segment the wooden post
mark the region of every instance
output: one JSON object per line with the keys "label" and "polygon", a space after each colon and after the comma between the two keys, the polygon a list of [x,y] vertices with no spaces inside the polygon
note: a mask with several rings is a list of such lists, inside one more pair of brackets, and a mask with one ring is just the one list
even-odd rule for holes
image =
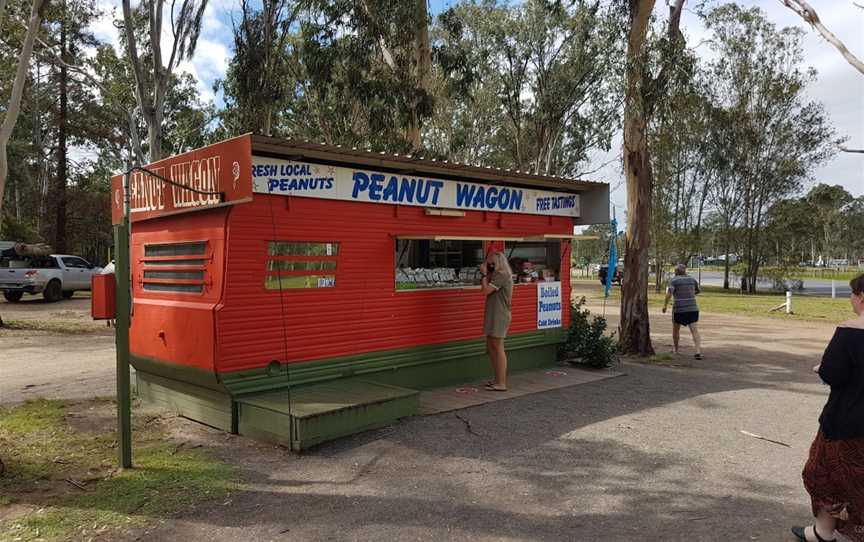
{"label": "wooden post", "polygon": [[132,468],[131,415],[131,397],[129,351],[129,335],[131,308],[130,281],[130,248],[129,243],[130,231],[129,208],[129,173],[123,176],[124,210],[122,223],[114,226],[116,298],[116,322],[115,326],[116,350],[117,436],[120,468]]}

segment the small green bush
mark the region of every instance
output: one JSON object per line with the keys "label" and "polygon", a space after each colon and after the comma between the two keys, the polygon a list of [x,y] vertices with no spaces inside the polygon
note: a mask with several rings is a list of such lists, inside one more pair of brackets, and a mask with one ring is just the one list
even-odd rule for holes
{"label": "small green bush", "polygon": [[584,307],[585,298],[583,297],[571,307],[571,323],[568,329],[566,340],[559,349],[559,358],[574,364],[581,364],[596,368],[607,368],[617,361],[617,340],[605,333],[608,326],[606,319],[598,316],[590,319],[590,311]]}

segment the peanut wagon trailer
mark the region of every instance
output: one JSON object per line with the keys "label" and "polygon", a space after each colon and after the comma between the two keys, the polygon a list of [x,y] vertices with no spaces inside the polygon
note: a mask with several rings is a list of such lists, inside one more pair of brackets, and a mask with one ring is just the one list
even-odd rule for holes
{"label": "peanut wagon trailer", "polygon": [[[129,312],[128,350],[139,396],[213,427],[301,449],[417,413],[419,391],[463,382],[489,374],[482,331],[484,300],[478,285],[478,267],[489,250],[504,250],[514,270],[513,318],[507,345],[511,371],[552,365],[569,320],[570,249],[574,226],[608,221],[609,185],[258,136],[245,135],[154,163],[112,179],[112,222],[129,227],[129,287],[122,281],[123,234],[118,237],[118,351],[125,349],[124,313]],[[94,287],[94,317],[113,317],[113,282],[102,279]]]}

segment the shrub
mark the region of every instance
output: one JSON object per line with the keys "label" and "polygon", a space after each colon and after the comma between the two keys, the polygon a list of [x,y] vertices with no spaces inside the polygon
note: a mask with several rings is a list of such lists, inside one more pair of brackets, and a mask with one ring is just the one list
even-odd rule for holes
{"label": "shrub", "polygon": [[584,308],[585,298],[583,297],[571,307],[571,323],[568,329],[566,339],[559,349],[559,357],[573,364],[582,364],[597,368],[607,368],[617,360],[617,342],[613,336],[606,335],[607,323],[606,319],[602,317],[589,318],[591,313],[588,309]]}

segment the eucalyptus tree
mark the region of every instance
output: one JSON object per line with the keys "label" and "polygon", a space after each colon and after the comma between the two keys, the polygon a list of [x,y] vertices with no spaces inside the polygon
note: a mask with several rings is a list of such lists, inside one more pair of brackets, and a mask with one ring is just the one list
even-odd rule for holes
{"label": "eucalyptus tree", "polygon": [[656,291],[661,291],[663,274],[661,270],[665,263],[686,262],[696,253],[701,251],[703,222],[708,206],[709,191],[717,173],[712,162],[712,140],[715,132],[714,113],[705,91],[706,82],[700,61],[692,51],[682,51],[678,66],[670,75],[668,95],[657,107],[657,111],[649,126],[649,147],[651,151],[651,163],[655,178],[653,198],[654,212],[652,221],[654,252],[656,263]]}
{"label": "eucalyptus tree", "polygon": [[805,89],[816,77],[815,70],[804,68],[801,44],[801,31],[793,28],[777,29],[758,8],[744,9],[732,3],[709,11],[706,24],[712,35],[711,45],[716,55],[709,68],[714,85],[715,106],[728,110],[728,125],[734,136],[729,139],[733,167],[728,168],[725,181],[736,187],[736,203],[740,209],[744,243],[745,270],[742,276],[742,290],[754,292],[764,250],[762,234],[766,223],[768,209],[776,202],[800,190],[813,170],[836,151],[838,141],[821,104],[806,100]]}
{"label": "eucalyptus tree", "polygon": [[628,221],[626,234],[625,265],[626,272],[622,283],[621,316],[619,331],[621,352],[645,356],[653,354],[647,301],[649,252],[651,245],[651,227],[653,216],[654,177],[648,140],[649,126],[658,105],[665,99],[670,72],[675,69],[684,45],[684,38],[680,30],[680,22],[685,0],[677,0],[671,8],[664,39],[661,43],[659,58],[652,65],[647,38],[655,4],[655,0],[626,0],[625,4],[628,20],[623,130],[624,136],[623,156],[625,177],[627,182],[627,203]]}
{"label": "eucalyptus tree", "polygon": [[621,99],[620,86],[623,26],[619,12],[600,1],[581,1],[569,3],[530,0],[519,4],[501,4],[489,1],[479,3],[465,2],[455,5],[441,15],[436,23],[434,44],[440,100],[445,106],[436,111],[431,122],[433,128],[427,136],[432,151],[451,158],[482,157],[486,163],[542,174],[579,175],[590,151],[598,149],[607,150],[620,117]]}
{"label": "eucalyptus tree", "polygon": [[[5,107],[5,111],[0,126],[0,219],[3,215],[3,206],[6,182],[8,175],[7,147],[10,140],[20,112],[24,88],[27,82],[30,61],[37,35],[41,31],[42,12],[47,0],[33,0],[26,26],[26,32],[23,37],[17,57],[14,63],[14,78]],[[4,28],[6,22],[6,0],[0,0],[0,28]]]}
{"label": "eucalyptus tree", "polygon": [[[122,0],[124,45],[131,65],[134,78],[134,92],[138,110],[147,128],[148,138],[148,162],[154,162],[160,159],[163,153],[163,126],[166,98],[175,80],[175,72],[181,62],[192,58],[200,34],[203,16],[208,0],[189,0],[171,1],[166,11],[166,0],[143,0],[136,10],[132,9],[131,0]],[[140,17],[146,17],[148,31],[144,37],[138,33]],[[166,35],[171,36],[166,42],[167,64],[163,55],[163,41]],[[167,13],[171,32],[165,32],[164,21]]]}
{"label": "eucalyptus tree", "polygon": [[234,27],[234,55],[230,61],[225,79],[217,82],[217,88],[223,88],[226,104],[224,119],[238,132],[258,132],[268,136],[273,135],[274,126],[279,126],[279,118],[293,90],[293,83],[289,69],[290,56],[288,48],[294,45],[292,26],[296,19],[302,3],[289,0],[263,0],[259,10],[248,0],[241,0],[239,18]]}

